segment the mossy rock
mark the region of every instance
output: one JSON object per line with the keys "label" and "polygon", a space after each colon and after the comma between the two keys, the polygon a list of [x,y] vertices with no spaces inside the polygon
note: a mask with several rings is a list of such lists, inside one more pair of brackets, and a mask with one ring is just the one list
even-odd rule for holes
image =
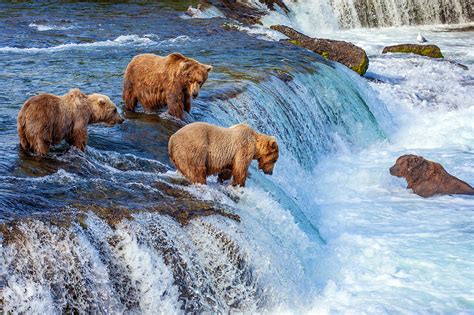
{"label": "mossy rock", "polygon": [[361,48],[348,42],[335,40],[309,37],[287,26],[281,25],[274,25],[270,28],[277,31],[290,38],[285,42],[305,48],[314,52],[329,60],[341,63],[356,72],[360,75],[364,75],[368,68],[369,64],[369,60],[365,51]]}
{"label": "mossy rock", "polygon": [[411,53],[432,58],[444,58],[439,47],[435,45],[408,44],[399,44],[401,45],[388,46],[383,49],[382,53]]}

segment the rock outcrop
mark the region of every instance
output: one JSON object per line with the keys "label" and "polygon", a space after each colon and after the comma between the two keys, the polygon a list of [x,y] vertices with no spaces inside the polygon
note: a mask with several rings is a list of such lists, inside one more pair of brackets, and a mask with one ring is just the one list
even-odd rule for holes
{"label": "rock outcrop", "polygon": [[361,75],[364,75],[368,68],[369,60],[365,51],[361,48],[353,44],[348,42],[328,39],[312,38],[301,33],[287,26],[281,25],[274,25],[270,28],[280,32],[289,38],[286,42],[303,47],[316,53],[330,60],[338,62],[346,66]]}
{"label": "rock outcrop", "polygon": [[411,53],[428,57],[435,58],[444,58],[439,47],[435,45],[429,44],[431,45],[413,44],[399,44],[401,45],[388,46],[383,49],[382,53]]}
{"label": "rock outcrop", "polygon": [[[248,2],[235,0],[201,0],[201,5],[204,7],[212,5],[218,9],[228,18],[235,20],[244,24],[248,24],[252,25],[257,24],[261,24],[260,20],[262,16],[266,15],[267,11],[256,6],[252,5]],[[289,12],[289,10],[282,0],[259,0],[260,3],[264,4],[271,10],[276,10],[277,7],[287,13]]]}

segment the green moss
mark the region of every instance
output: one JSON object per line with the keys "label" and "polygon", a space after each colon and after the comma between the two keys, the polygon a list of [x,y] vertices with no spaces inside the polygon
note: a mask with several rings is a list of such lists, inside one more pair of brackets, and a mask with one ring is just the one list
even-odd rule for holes
{"label": "green moss", "polygon": [[428,56],[434,58],[443,58],[443,56],[440,50],[438,49],[432,49],[431,47],[427,47],[427,48],[422,49],[421,54],[425,56]]}
{"label": "green moss", "polygon": [[327,59],[329,58],[329,52],[324,51],[324,52],[321,53],[321,56]]}
{"label": "green moss", "polygon": [[359,65],[351,67],[352,70],[356,72],[360,75],[363,76],[366,72],[368,68],[369,64],[369,59],[367,58],[363,58],[361,61],[361,63]]}
{"label": "green moss", "polygon": [[303,45],[300,41],[293,39],[291,40],[289,40],[289,42],[295,45],[299,46],[303,46]]}
{"label": "green moss", "polygon": [[433,58],[444,58],[439,47],[435,45],[424,45],[404,44],[399,45],[391,46],[384,48],[383,53],[388,53],[386,52],[395,53],[411,53],[420,55]]}
{"label": "green moss", "polygon": [[[364,75],[368,68],[369,61],[367,57],[365,56],[360,62],[358,65],[354,66],[345,65],[349,67],[360,75]],[[317,51],[313,49],[309,49],[316,53],[320,55],[324,58],[338,62],[338,60],[336,59],[330,58],[330,52],[328,51]],[[308,48],[304,43],[298,40],[294,39],[291,39],[286,42],[306,48]]]}

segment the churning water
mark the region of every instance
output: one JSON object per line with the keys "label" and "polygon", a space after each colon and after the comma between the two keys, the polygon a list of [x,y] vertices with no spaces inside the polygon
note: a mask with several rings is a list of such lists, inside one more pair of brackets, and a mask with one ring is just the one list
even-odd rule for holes
{"label": "churning water", "polygon": [[[417,28],[332,31],[332,38],[347,39],[366,49],[370,58],[369,81],[297,47],[283,45],[233,30],[223,30],[221,17],[209,19],[182,19],[187,3],[169,2],[151,5],[93,4],[46,5],[28,4],[2,5],[0,20],[0,125],[0,204],[3,240],[1,263],[4,311],[34,313],[88,312],[93,313],[170,313],[216,311],[335,313],[474,313],[474,198],[467,196],[446,196],[423,199],[406,190],[404,180],[389,176],[388,169],[399,155],[413,152],[442,163],[453,174],[474,184],[474,79],[473,32],[448,31],[439,27],[422,27],[426,37],[440,46],[447,58],[470,66],[470,71],[448,62],[412,56],[380,55],[383,45],[415,40]],[[203,120],[225,126],[242,121],[277,137],[282,151],[273,176],[265,176],[253,166],[247,188],[235,188],[219,185],[212,178],[209,186],[187,185],[168,163],[167,139],[179,126],[162,115],[140,113],[126,114],[126,123],[116,127],[90,126],[90,142],[85,154],[59,146],[45,159],[19,153],[15,116],[25,99],[41,91],[62,94],[72,87],[108,94],[119,106],[123,69],[135,54],[147,52],[166,54],[176,50],[215,67],[187,120]],[[240,215],[240,222],[218,215],[194,218],[184,225],[160,210],[212,207]],[[306,17],[295,9],[293,13],[301,20]]]}
{"label": "churning water", "polygon": [[[311,0],[301,1],[283,0],[283,2],[291,11],[287,14],[278,9],[270,14],[271,19],[283,19],[288,18],[293,21],[294,25],[305,33],[309,33],[315,30],[332,30],[340,28],[371,27],[380,27],[427,24],[452,24],[472,22],[474,18],[474,7],[472,1],[468,0],[377,0]],[[253,3],[258,4],[258,0],[252,0]]]}

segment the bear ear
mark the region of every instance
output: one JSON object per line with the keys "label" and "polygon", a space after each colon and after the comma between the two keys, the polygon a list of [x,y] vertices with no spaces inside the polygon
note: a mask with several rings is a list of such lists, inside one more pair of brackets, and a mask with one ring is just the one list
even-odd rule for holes
{"label": "bear ear", "polygon": [[187,61],[189,62],[186,62],[182,63],[182,71],[186,71],[188,70],[193,66],[193,62]]}
{"label": "bear ear", "polygon": [[208,73],[212,71],[213,70],[213,66],[209,65],[205,65],[205,67]]}
{"label": "bear ear", "polygon": [[98,100],[99,105],[103,106],[104,105],[106,104],[106,100],[102,97],[99,97]]}
{"label": "bear ear", "polygon": [[277,148],[277,143],[275,137],[273,137],[269,140],[268,144],[270,148],[275,149]]}
{"label": "bear ear", "polygon": [[408,171],[410,171],[417,168],[422,165],[422,164],[426,162],[426,161],[423,157],[419,156],[415,156],[415,157],[411,159],[408,163]]}
{"label": "bear ear", "polygon": [[69,90],[69,94],[74,95],[78,95],[82,94],[82,93],[79,88],[74,88]]}

